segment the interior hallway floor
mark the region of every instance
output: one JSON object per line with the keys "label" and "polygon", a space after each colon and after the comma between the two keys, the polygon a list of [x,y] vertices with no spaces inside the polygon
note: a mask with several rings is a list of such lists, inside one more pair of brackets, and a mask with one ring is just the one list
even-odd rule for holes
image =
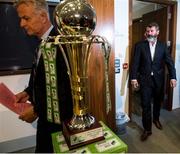
{"label": "interior hallway floor", "polygon": [[118,135],[128,146],[128,152],[131,153],[180,153],[180,109],[176,109],[172,111],[169,111],[162,109],[161,112],[160,120],[163,126],[163,130],[161,130],[157,129],[153,124],[152,131],[152,135],[148,137],[149,138],[145,141],[143,143],[140,139],[140,135],[141,135],[143,131],[142,127],[141,116],[138,116],[134,114],[133,113],[131,121],[127,123],[126,129],[126,133],[119,135]]}

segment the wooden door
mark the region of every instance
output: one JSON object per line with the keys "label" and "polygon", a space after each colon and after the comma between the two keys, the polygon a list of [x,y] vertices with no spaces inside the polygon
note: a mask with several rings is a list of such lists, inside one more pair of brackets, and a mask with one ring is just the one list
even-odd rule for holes
{"label": "wooden door", "polygon": [[138,18],[138,19],[133,20],[132,31],[133,36],[132,39],[132,47],[134,48],[135,43],[136,43],[144,38],[143,37],[144,30],[142,26],[142,18]]}
{"label": "wooden door", "polygon": [[142,28],[145,29],[145,28],[150,22],[154,22],[158,23],[158,24],[160,28],[160,33],[158,37],[158,39],[164,42],[167,42],[168,40],[168,30],[169,32],[168,27],[169,27],[168,23],[169,25],[168,18],[168,11],[167,7],[165,7],[156,11],[151,12],[143,15],[142,20],[143,21]]}
{"label": "wooden door", "polygon": [[[131,57],[130,59],[133,59],[134,52],[133,52],[135,45],[138,41],[143,40],[144,38],[143,33],[144,35],[144,29],[142,27],[142,18],[138,18],[138,19],[133,20],[132,29],[132,46]],[[137,115],[141,115],[142,110],[141,109],[141,105],[140,92],[139,90],[135,90],[131,85],[129,89],[130,91],[129,97],[130,101],[130,116],[131,118],[131,113],[133,113]],[[132,60],[130,62],[130,67],[132,63]]]}
{"label": "wooden door", "polygon": [[[91,95],[90,102],[90,108],[91,112],[96,118],[96,120],[101,120],[105,122],[110,128],[115,129],[115,83],[114,62],[114,49],[113,38],[110,39],[112,39],[111,46],[112,47],[109,64],[109,73],[110,91],[112,108],[110,112],[106,114],[106,105],[105,90],[104,65],[103,56],[100,50],[101,50],[99,46],[95,46],[92,51],[90,61],[89,71],[90,85],[90,91]],[[94,8],[96,12],[97,18],[97,23],[96,28],[93,34],[94,35],[98,35],[103,36],[109,39],[109,38],[115,36],[113,35],[114,29],[114,0],[87,0]]]}

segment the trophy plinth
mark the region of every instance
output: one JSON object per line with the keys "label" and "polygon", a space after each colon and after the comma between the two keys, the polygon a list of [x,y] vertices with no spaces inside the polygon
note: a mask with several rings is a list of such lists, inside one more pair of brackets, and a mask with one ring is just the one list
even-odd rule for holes
{"label": "trophy plinth", "polygon": [[78,130],[73,129],[71,130],[69,126],[69,122],[64,122],[63,125],[63,134],[66,140],[68,146],[70,150],[84,145],[89,144],[94,142],[99,141],[104,139],[103,133],[103,129],[101,125],[97,122],[94,122],[91,126],[90,128],[87,128],[83,130],[80,130],[76,129]]}

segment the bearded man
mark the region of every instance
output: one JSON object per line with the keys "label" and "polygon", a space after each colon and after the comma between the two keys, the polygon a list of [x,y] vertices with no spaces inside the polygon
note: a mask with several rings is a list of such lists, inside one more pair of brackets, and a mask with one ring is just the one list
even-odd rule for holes
{"label": "bearded man", "polygon": [[[163,99],[163,89],[165,73],[165,64],[166,64],[169,72],[170,84],[173,89],[176,85],[176,72],[173,61],[166,45],[166,44],[158,40],[159,30],[159,26],[157,23],[153,22],[146,27],[146,31],[145,33],[146,39],[135,44],[134,55],[131,70],[130,77],[131,83],[134,88],[140,88],[141,99],[142,113],[142,122],[144,130],[141,136],[141,141],[145,141],[152,133],[152,121],[158,129],[162,130],[162,125],[159,120],[160,114],[161,103]],[[151,116],[151,103],[153,100],[153,113]]]}

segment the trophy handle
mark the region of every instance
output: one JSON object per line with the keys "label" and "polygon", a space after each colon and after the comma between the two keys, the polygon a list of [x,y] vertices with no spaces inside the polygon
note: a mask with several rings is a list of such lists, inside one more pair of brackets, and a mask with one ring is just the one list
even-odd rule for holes
{"label": "trophy handle", "polygon": [[110,96],[109,83],[109,74],[108,76],[109,68],[109,59],[111,51],[111,47],[107,40],[105,38],[98,35],[94,35],[93,37],[92,35],[92,40],[90,40],[94,43],[101,43],[101,46],[104,59],[104,63],[105,71],[104,70],[105,81],[106,97],[106,113],[108,114],[109,112],[112,108],[111,100]]}

